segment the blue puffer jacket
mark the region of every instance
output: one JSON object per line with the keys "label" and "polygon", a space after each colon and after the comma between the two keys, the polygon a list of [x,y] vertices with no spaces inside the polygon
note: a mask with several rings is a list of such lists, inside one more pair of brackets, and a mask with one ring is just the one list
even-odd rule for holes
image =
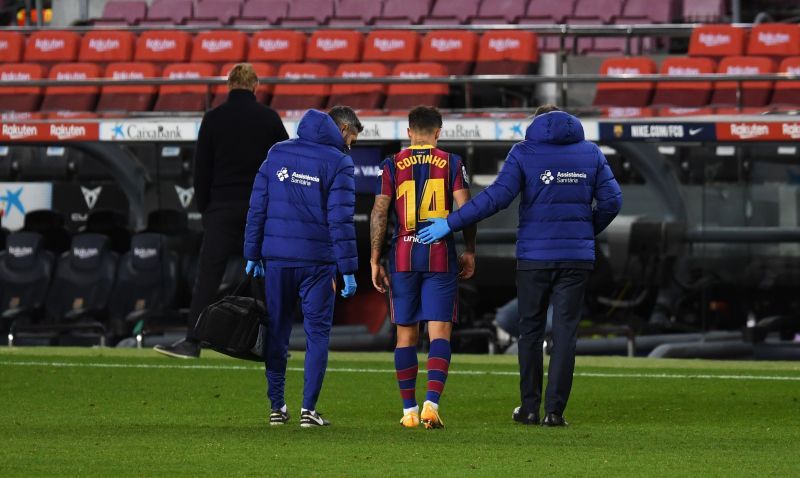
{"label": "blue puffer jacket", "polygon": [[595,258],[595,235],[605,229],[619,212],[622,202],[621,190],[604,156],[596,145],[584,139],[583,129],[578,119],[564,112],[556,111],[537,116],[526,131],[526,138],[511,149],[504,165],[495,182],[459,210],[449,215],[448,222],[451,230],[458,230],[492,215],[508,206],[521,191],[522,196],[519,208],[519,224],[517,242],[517,256],[521,268],[559,267],[559,263],[593,263]]}
{"label": "blue puffer jacket", "polygon": [[353,274],[357,269],[357,254],[354,221],[355,196],[354,167],[352,158],[343,151],[345,144],[341,134],[334,121],[325,113],[310,109],[299,123],[298,138],[280,142],[271,148],[256,177],[252,191],[245,233],[244,255],[247,260],[266,259],[270,264],[288,267],[297,267],[336,263],[341,274]]}

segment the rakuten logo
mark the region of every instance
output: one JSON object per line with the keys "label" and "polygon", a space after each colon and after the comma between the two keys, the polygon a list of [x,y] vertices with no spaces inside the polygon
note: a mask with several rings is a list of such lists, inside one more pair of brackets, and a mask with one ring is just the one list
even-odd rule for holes
{"label": "rakuten logo", "polygon": [[707,47],[716,47],[724,45],[730,44],[732,40],[730,35],[724,34],[719,34],[701,33],[699,36],[699,42]]}
{"label": "rakuten logo", "polygon": [[62,39],[55,39],[57,38],[49,39],[37,38],[34,44],[34,48],[42,52],[50,52],[65,48],[65,41]]}
{"label": "rakuten logo", "polygon": [[289,41],[284,39],[259,39],[257,43],[258,48],[263,51],[270,52],[286,50],[289,48]]}
{"label": "rakuten logo", "polygon": [[50,127],[50,135],[55,137],[60,140],[79,138],[86,136],[86,128],[83,126],[56,124],[52,124]]}
{"label": "rakuten logo", "polygon": [[785,33],[759,32],[757,39],[761,43],[768,46],[772,46],[789,43],[791,37]]}
{"label": "rakuten logo", "polygon": [[194,79],[202,77],[197,71],[178,71],[176,72],[171,72],[169,76],[170,79]]}
{"label": "rakuten logo", "polygon": [[800,66],[793,67],[791,66],[789,67],[788,67],[786,72],[790,74],[796,75],[800,75]]}
{"label": "rakuten logo", "polygon": [[641,71],[637,68],[633,67],[610,67],[607,72],[608,75],[640,75]]}
{"label": "rakuten logo", "polygon": [[155,52],[162,52],[170,50],[173,50],[177,48],[177,42],[172,39],[154,39],[150,38],[146,40],[145,47],[149,50]]}
{"label": "rakuten logo", "polygon": [[800,139],[800,123],[782,123],[782,131],[783,135],[787,136],[793,139]]}
{"label": "rakuten logo", "polygon": [[405,40],[401,39],[397,39],[375,38],[373,44],[375,48],[382,52],[388,52],[400,50],[406,48],[406,44]]}
{"label": "rakuten logo", "polygon": [[490,39],[489,44],[489,48],[498,52],[504,52],[510,50],[518,49],[521,47],[521,43],[518,39],[508,38],[503,39]]}
{"label": "rakuten logo", "polygon": [[73,255],[78,258],[82,260],[91,259],[89,258],[95,257],[99,255],[99,248],[73,248]]}
{"label": "rakuten logo", "polygon": [[726,73],[729,74],[740,75],[744,75],[761,74],[760,68],[756,66],[736,65],[732,65],[727,68]]}
{"label": "rakuten logo", "polygon": [[142,79],[146,77],[142,72],[120,71],[116,71],[112,73],[112,78],[118,80]]}
{"label": "rakuten logo", "polygon": [[6,136],[13,140],[20,139],[37,136],[38,134],[38,127],[31,125],[26,125],[2,124],[2,136]]}
{"label": "rakuten logo", "polygon": [[683,76],[695,75],[702,74],[698,68],[690,67],[681,67],[669,66],[667,73],[668,75]]}
{"label": "rakuten logo", "polygon": [[463,44],[460,39],[456,39],[434,38],[431,42],[431,47],[436,50],[440,52],[444,52],[456,50],[462,48]]}
{"label": "rakuten logo", "polygon": [[347,78],[373,78],[374,76],[372,72],[366,71],[346,71],[342,73],[342,77]]}
{"label": "rakuten logo", "polygon": [[346,49],[349,45],[348,41],[344,39],[324,38],[318,38],[316,44],[317,48],[327,52],[332,51]]}
{"label": "rakuten logo", "polygon": [[89,48],[97,52],[101,53],[116,50],[121,48],[120,40],[116,39],[90,39]]}
{"label": "rakuten logo", "polygon": [[314,74],[308,73],[288,72],[285,76],[285,78],[300,79],[313,79],[318,77]]}
{"label": "rakuten logo", "polygon": [[143,260],[149,259],[158,256],[158,251],[154,248],[134,248],[133,252],[136,257]]}
{"label": "rakuten logo", "polygon": [[58,72],[56,76],[56,80],[84,80],[88,78],[85,72]]}
{"label": "rakuten logo", "polygon": [[32,247],[26,246],[14,247],[16,246],[11,246],[7,249],[10,255],[16,258],[21,258],[33,255],[34,251]]}
{"label": "rakuten logo", "polygon": [[0,50],[8,50],[10,46],[8,41],[6,40],[0,40]]}
{"label": "rakuten logo", "polygon": [[403,78],[429,78],[431,74],[424,72],[401,72],[400,77]]}
{"label": "rakuten logo", "polygon": [[744,123],[740,124],[732,123],[730,127],[731,134],[740,138],[741,139],[751,139],[763,136],[769,135],[769,127],[765,124],[746,124]]}
{"label": "rakuten logo", "polygon": [[24,72],[2,72],[0,75],[0,81],[26,81],[31,79],[31,74]]}
{"label": "rakuten logo", "polygon": [[232,40],[220,39],[216,40],[208,39],[204,39],[201,43],[201,49],[205,50],[211,53],[217,53],[221,51],[233,49],[233,44]]}

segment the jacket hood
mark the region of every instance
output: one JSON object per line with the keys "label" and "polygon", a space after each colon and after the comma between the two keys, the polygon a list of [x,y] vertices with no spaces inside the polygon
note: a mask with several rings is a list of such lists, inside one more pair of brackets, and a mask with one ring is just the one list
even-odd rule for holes
{"label": "jacket hood", "polygon": [[345,143],[340,131],[337,127],[333,119],[326,113],[313,109],[305,113],[300,122],[297,131],[300,138],[311,142],[333,146],[340,150],[343,150]]}
{"label": "jacket hood", "polygon": [[559,144],[563,145],[581,142],[585,139],[583,129],[579,120],[575,117],[567,113],[560,111],[553,111],[536,117],[526,131],[526,140],[540,143]]}

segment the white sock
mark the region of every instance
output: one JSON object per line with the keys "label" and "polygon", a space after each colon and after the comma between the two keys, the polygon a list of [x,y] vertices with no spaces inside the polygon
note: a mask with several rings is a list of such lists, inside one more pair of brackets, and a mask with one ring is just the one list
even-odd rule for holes
{"label": "white sock", "polygon": [[314,412],[314,410],[308,410],[304,408],[301,408],[301,414],[307,412],[309,412],[313,414]]}
{"label": "white sock", "polygon": [[287,413],[288,409],[286,404],[285,404],[280,408],[282,409],[280,409],[282,413]]}
{"label": "white sock", "polygon": [[419,413],[419,407],[418,405],[410,408],[404,408],[403,411],[404,415],[410,413],[410,412],[414,412]]}
{"label": "white sock", "polygon": [[438,411],[439,405],[439,404],[429,401],[426,400],[425,404],[426,403],[430,404],[433,409],[437,411]]}

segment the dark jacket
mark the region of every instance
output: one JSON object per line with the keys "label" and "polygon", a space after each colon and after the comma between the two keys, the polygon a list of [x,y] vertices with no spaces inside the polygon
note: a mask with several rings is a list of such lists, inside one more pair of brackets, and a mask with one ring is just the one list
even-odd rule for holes
{"label": "dark jacket", "polygon": [[252,92],[240,88],[230,91],[227,101],[204,115],[199,131],[194,166],[194,188],[197,207],[200,212],[205,211],[211,202],[246,202],[256,173],[266,154],[274,144],[289,138],[278,113],[258,102]]}
{"label": "dark jacket", "polygon": [[344,152],[344,140],[334,121],[325,113],[310,109],[299,122],[298,138],[275,144],[260,169],[253,185],[245,233],[244,255],[249,260],[267,259],[272,265],[295,267],[336,263],[341,274],[353,274],[357,269],[357,254],[354,221],[355,197],[354,166],[352,158]]}
{"label": "dark jacket", "polygon": [[475,223],[509,206],[516,196],[521,193],[517,242],[517,256],[520,268],[592,267],[595,257],[595,235],[605,229],[619,212],[622,204],[622,192],[604,156],[595,144],[585,140],[582,127],[578,118],[563,112],[557,111],[537,116],[527,130],[525,140],[515,145],[510,151],[503,167],[494,183],[457,211],[449,215],[448,222],[452,230],[459,230],[467,225]]}

